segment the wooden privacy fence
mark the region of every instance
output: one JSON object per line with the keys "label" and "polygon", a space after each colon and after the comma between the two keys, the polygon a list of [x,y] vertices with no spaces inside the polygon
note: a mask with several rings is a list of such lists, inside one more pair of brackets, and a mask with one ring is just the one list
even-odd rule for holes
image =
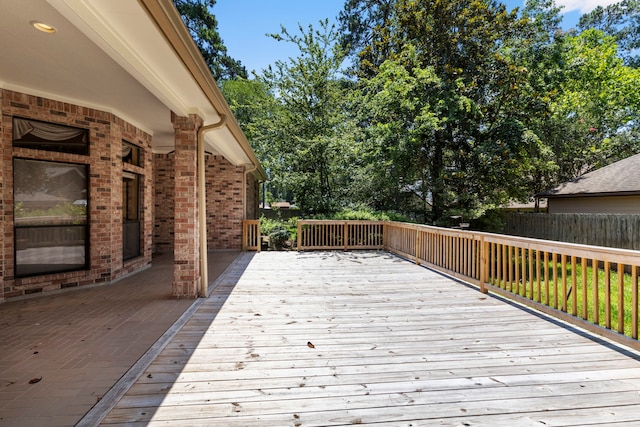
{"label": "wooden privacy fence", "polygon": [[299,220],[298,225],[298,250],[321,250],[384,249],[478,286],[482,292],[492,292],[532,307],[550,315],[638,349],[638,268],[640,264],[640,252],[636,251],[549,241],[519,237],[384,221],[331,221]]}
{"label": "wooden privacy fence", "polygon": [[505,225],[504,233],[510,235],[565,242],[627,249],[640,250],[640,214],[596,214],[562,213],[555,214],[539,213],[504,213]]}

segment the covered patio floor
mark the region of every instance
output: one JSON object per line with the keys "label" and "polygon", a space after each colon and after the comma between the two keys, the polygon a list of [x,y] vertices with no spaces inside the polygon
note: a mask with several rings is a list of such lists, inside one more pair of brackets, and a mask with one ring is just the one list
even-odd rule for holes
{"label": "covered patio floor", "polygon": [[110,425],[311,426],[380,425],[391,426],[603,426],[640,425],[640,354],[553,320],[385,252],[264,252],[255,254],[243,253],[219,280],[214,293],[200,304],[191,317],[112,402],[102,402],[101,408],[88,413],[80,425]]}
{"label": "covered patio floor", "polygon": [[[124,278],[112,284],[68,291],[0,304],[0,427],[73,426],[95,405],[103,399],[107,393],[176,322],[200,300],[172,298],[173,260],[170,254],[155,257],[150,268]],[[209,253],[209,280],[214,281],[238,256],[240,251],[220,251]]]}

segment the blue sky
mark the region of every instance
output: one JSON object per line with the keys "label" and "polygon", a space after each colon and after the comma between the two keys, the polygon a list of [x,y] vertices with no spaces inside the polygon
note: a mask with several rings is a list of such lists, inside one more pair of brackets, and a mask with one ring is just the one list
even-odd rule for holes
{"label": "blue sky", "polygon": [[[315,25],[322,19],[328,18],[333,21],[343,8],[344,0],[218,0],[212,11],[218,21],[218,29],[231,57],[241,61],[250,73],[253,70],[260,71],[278,60],[285,60],[289,57],[296,57],[299,53],[291,43],[279,42],[266,36],[267,33],[279,33],[281,23],[291,32],[297,32],[298,24],[306,28],[310,23]],[[581,15],[599,5],[605,6],[617,0],[556,0],[556,4],[564,6],[563,28],[573,28]],[[508,9],[523,6],[525,0],[505,0]]]}

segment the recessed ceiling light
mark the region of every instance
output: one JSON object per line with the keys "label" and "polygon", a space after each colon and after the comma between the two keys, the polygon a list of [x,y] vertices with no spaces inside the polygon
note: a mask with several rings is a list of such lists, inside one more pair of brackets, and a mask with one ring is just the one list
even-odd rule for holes
{"label": "recessed ceiling light", "polygon": [[47,33],[52,34],[56,32],[55,28],[47,24],[43,23],[39,21],[34,20],[29,23],[35,28],[40,31]]}

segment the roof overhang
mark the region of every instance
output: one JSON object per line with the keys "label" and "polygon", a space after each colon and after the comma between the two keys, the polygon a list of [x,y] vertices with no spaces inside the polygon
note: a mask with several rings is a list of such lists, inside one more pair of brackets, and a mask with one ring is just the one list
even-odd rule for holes
{"label": "roof overhang", "polygon": [[535,196],[538,198],[545,198],[549,199],[560,198],[574,198],[597,197],[627,197],[636,196],[640,195],[640,192],[636,191],[631,192],[611,192],[589,193],[544,193]]}
{"label": "roof overhang", "polygon": [[[227,117],[226,125],[205,135],[205,149],[222,155],[234,165],[253,165],[263,175],[259,163],[175,8],[170,0],[0,0],[0,37],[3,41],[0,47],[3,66],[0,70],[0,87],[110,112],[153,135],[153,152],[170,152],[174,146],[174,133],[170,112],[183,116],[196,114],[203,118],[205,125],[218,122],[223,114]],[[56,28],[55,34],[40,33],[29,24],[33,19],[44,22]]]}

